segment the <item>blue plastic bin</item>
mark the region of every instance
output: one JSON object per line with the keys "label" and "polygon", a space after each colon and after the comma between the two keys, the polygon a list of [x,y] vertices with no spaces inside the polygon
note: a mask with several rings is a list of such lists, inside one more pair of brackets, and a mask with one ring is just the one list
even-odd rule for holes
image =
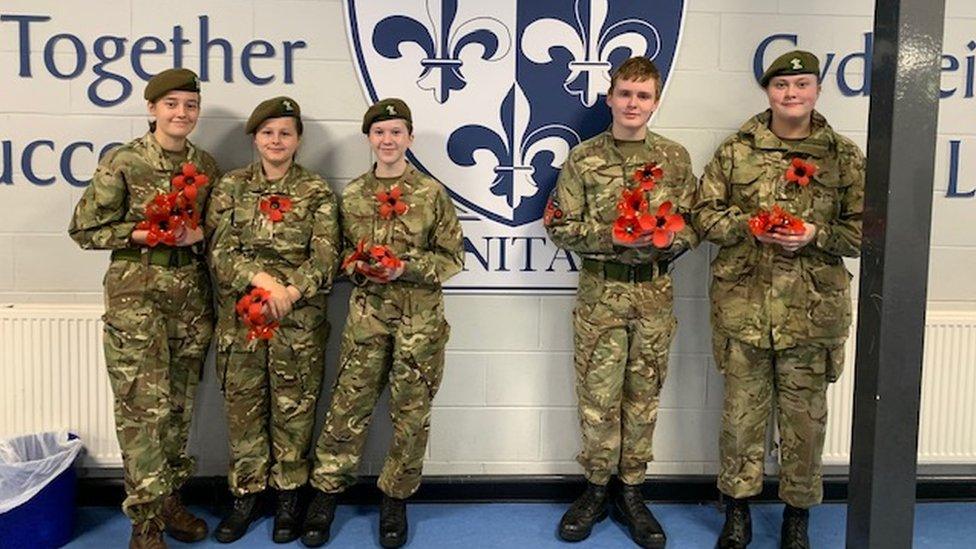
{"label": "blue plastic bin", "polygon": [[27,500],[0,514],[0,549],[36,549],[60,547],[72,540],[75,524],[76,474],[72,464],[81,449],[81,444],[77,437],[63,433],[43,433],[0,441],[0,484],[5,500],[0,500],[0,508],[9,507],[11,493],[19,499],[30,496]]}

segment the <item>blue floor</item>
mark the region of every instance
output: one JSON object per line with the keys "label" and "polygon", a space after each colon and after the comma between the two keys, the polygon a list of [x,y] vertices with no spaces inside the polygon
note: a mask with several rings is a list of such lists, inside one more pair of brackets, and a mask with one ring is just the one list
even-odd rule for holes
{"label": "blue floor", "polygon": [[[580,544],[568,544],[560,541],[555,535],[556,526],[568,504],[417,504],[409,506],[410,532],[408,548],[574,548],[633,547],[625,529],[609,518],[596,526],[590,538]],[[914,548],[976,548],[976,503],[927,503],[916,506]],[[667,531],[669,549],[690,548],[712,548],[724,517],[713,505],[653,504],[652,509]],[[130,532],[130,524],[118,509],[87,507],[79,512],[76,539],[66,547],[78,548],[124,547]],[[376,547],[378,511],[376,506],[339,506],[328,547],[341,548]],[[840,548],[844,546],[846,506],[838,504],[826,504],[811,511],[811,541],[814,548]],[[752,507],[754,536],[751,548],[777,548],[782,505],[755,503]],[[272,521],[270,517],[259,521],[235,546],[248,547],[283,547],[270,541]],[[193,507],[194,511],[203,515],[212,529],[219,519],[208,509]],[[192,547],[228,547],[208,539]],[[166,538],[171,547],[184,547],[182,543]],[[298,541],[286,546],[302,547]]]}

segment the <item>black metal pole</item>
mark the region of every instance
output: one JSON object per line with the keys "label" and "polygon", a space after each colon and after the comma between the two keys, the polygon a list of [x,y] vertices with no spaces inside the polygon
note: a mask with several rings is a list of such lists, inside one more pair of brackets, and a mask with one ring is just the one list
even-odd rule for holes
{"label": "black metal pole", "polygon": [[847,539],[848,548],[906,549],[912,546],[917,458],[918,426],[934,169],[945,0],[876,0],[867,153],[867,174],[859,299]]}

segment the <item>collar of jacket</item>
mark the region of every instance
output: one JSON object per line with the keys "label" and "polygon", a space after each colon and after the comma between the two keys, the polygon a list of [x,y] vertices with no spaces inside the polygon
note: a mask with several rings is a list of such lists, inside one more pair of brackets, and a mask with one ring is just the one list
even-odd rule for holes
{"label": "collar of jacket", "polygon": [[[181,166],[173,164],[166,155],[164,150],[155,138],[152,132],[147,132],[141,140],[142,145],[145,147],[148,153],[147,157],[154,169],[166,171],[175,173]],[[194,145],[188,140],[186,140],[186,161],[196,163],[197,151]],[[198,170],[202,170],[202,166],[197,165]]]}
{"label": "collar of jacket", "polygon": [[834,132],[827,122],[824,116],[814,109],[812,116],[812,127],[811,134],[805,139],[797,143],[786,143],[778,137],[770,130],[769,125],[772,115],[771,110],[767,109],[746,121],[739,130],[740,135],[751,140],[756,148],[763,149],[791,151],[804,155],[819,158],[826,156],[835,146]]}
{"label": "collar of jacket", "polygon": [[[398,178],[396,184],[402,184],[407,187],[412,187],[419,176],[418,170],[409,162],[407,161],[404,173]],[[375,175],[376,164],[374,163],[372,167],[366,174],[366,181],[368,189],[376,189],[385,184],[380,182],[378,178]]]}
{"label": "collar of jacket", "polygon": [[[612,125],[609,125],[606,130],[598,135],[602,140],[601,145],[605,145],[615,147],[616,138],[612,135]],[[659,136],[653,132],[648,128],[645,133],[645,136],[643,140],[646,147],[650,148],[658,141]]]}
{"label": "collar of jacket", "polygon": [[275,193],[287,194],[290,184],[299,173],[302,168],[297,163],[293,161],[286,173],[279,179],[272,181],[267,180],[264,174],[261,160],[259,159],[251,164],[248,169],[250,174],[247,181],[247,191],[260,194]]}

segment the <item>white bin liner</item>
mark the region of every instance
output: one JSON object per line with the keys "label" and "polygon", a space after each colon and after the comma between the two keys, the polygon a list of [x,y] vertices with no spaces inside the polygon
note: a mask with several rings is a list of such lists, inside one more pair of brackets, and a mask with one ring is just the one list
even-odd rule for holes
{"label": "white bin liner", "polygon": [[67,432],[46,432],[5,439],[0,439],[0,515],[27,502],[70,466],[83,448],[82,440],[78,439],[69,440]]}

